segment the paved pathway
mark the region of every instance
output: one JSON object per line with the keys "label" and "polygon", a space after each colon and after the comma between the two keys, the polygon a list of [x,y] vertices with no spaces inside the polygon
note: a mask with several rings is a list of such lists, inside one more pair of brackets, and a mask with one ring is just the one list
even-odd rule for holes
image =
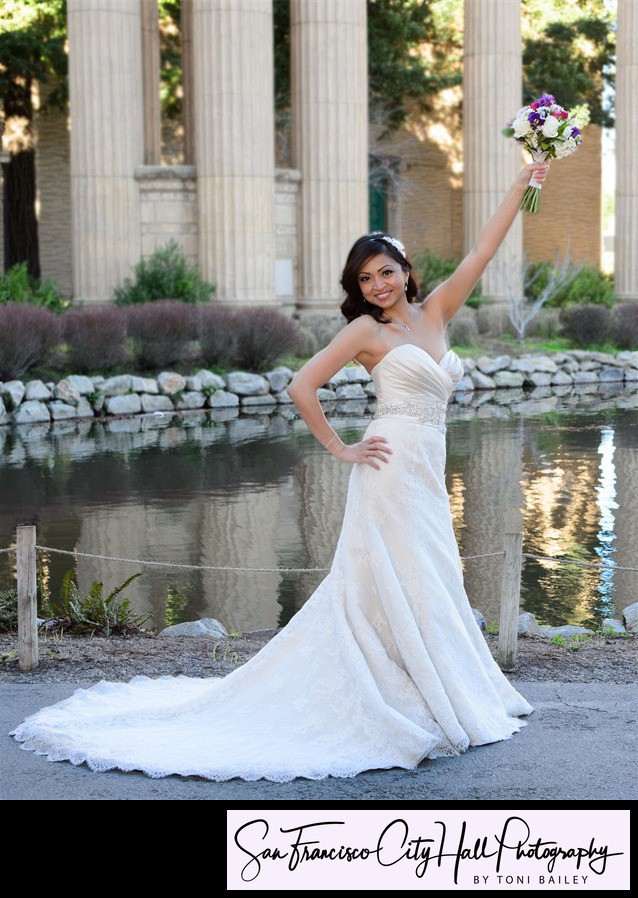
{"label": "paved pathway", "polygon": [[368,771],[352,779],[298,780],[285,784],[262,781],[248,783],[238,780],[218,783],[192,778],[170,777],[158,780],[136,773],[109,772],[98,774],[66,762],[52,762],[22,749],[7,733],[29,713],[67,697],[77,687],[72,684],[26,685],[0,684],[0,800],[211,800],[249,805],[258,801],[496,801],[629,801],[638,797],[635,768],[637,685],[515,682],[515,684],[536,709],[527,726],[510,740],[472,749],[462,757],[425,762],[417,770]]}

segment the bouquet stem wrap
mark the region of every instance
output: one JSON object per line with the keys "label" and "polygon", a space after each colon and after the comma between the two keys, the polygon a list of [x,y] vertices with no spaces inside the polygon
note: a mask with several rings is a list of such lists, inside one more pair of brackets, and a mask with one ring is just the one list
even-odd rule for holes
{"label": "bouquet stem wrap", "polygon": [[[539,211],[540,199],[540,192],[542,188],[542,184],[535,179],[535,173],[532,174],[522,199],[520,209],[532,213],[536,213]],[[545,152],[532,152],[531,154],[534,162],[545,162],[549,154]]]}

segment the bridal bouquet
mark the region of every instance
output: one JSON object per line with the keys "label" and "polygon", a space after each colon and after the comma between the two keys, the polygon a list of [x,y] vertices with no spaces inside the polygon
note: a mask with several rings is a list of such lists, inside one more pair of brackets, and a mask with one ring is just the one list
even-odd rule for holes
{"label": "bridal bouquet", "polygon": [[[520,109],[513,121],[507,123],[502,132],[505,136],[515,138],[530,154],[535,162],[544,162],[548,159],[560,159],[574,152],[582,141],[582,131],[589,122],[589,112],[586,105],[574,107],[570,113],[558,104],[552,95],[544,94],[530,105]],[[538,212],[541,183],[536,182],[532,176],[523,197],[520,209],[534,213]]]}

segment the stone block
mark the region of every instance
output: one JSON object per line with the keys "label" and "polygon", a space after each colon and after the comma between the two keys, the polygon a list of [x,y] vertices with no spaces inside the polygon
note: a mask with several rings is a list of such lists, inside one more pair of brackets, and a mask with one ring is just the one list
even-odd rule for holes
{"label": "stone block", "polygon": [[147,378],[136,376],[131,376],[131,380],[130,389],[137,393],[155,395],[159,393],[159,388],[155,378]]}
{"label": "stone block", "polygon": [[183,392],[186,387],[186,378],[175,372],[162,372],[157,376],[157,381],[160,392],[165,395],[172,395]]}
{"label": "stone block", "polygon": [[24,399],[29,400],[46,401],[52,397],[52,391],[40,380],[35,380],[27,383],[26,386]]}
{"label": "stone block", "polygon": [[195,391],[186,391],[176,396],[174,402],[175,408],[184,409],[198,409],[203,407],[206,401],[206,396],[203,392]]}
{"label": "stone block", "polygon": [[24,398],[26,389],[24,384],[20,381],[14,380],[4,383],[0,388],[0,394],[4,399],[6,407],[10,410],[16,410]]}
{"label": "stone block", "polygon": [[18,424],[50,421],[50,413],[48,407],[45,403],[34,400],[24,402],[15,410],[12,416],[14,423]]}
{"label": "stone block", "polygon": [[229,373],[225,377],[225,383],[226,387],[229,391],[241,396],[252,396],[268,394],[270,391],[270,385],[267,379],[261,375],[238,371]]}
{"label": "stone block", "polygon": [[93,381],[89,377],[81,375],[71,375],[65,379],[70,388],[81,395],[89,395],[94,392],[94,386]]}
{"label": "stone block", "polygon": [[59,400],[49,402],[49,410],[52,420],[61,420],[76,418],[76,409],[75,405],[72,405]]}
{"label": "stone block", "polygon": [[109,414],[116,415],[136,414],[142,411],[141,401],[139,394],[131,394],[110,396],[106,398],[105,403],[106,409]]}
{"label": "stone block", "polygon": [[169,396],[147,393],[140,394],[141,408],[146,413],[150,413],[160,411],[173,411],[173,404]]}
{"label": "stone block", "polygon": [[236,394],[220,389],[211,394],[208,398],[207,405],[212,409],[239,407],[239,398]]}
{"label": "stone block", "polygon": [[293,378],[293,372],[288,366],[280,366],[266,373],[265,376],[269,383],[270,389],[273,393],[278,393],[285,389]]}
{"label": "stone block", "polygon": [[132,388],[132,379],[130,375],[120,375],[107,379],[99,388],[94,384],[96,388],[101,390],[105,397],[111,397],[123,395],[129,392]]}

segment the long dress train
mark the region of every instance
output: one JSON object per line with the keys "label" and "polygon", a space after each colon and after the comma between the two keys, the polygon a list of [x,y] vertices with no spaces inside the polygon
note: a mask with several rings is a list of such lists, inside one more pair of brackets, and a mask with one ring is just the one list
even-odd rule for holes
{"label": "long dress train", "polygon": [[254,658],[224,678],[137,677],[128,683],[101,682],[27,718],[12,734],[26,749],[97,770],[140,770],[151,776],[197,775],[214,780],[263,778],[283,782],[296,778],[351,777],[364,770],[396,767],[413,768],[424,758],[458,754],[470,747],[506,739],[526,724],[518,718],[534,710],[501,673],[475,620],[465,590],[445,480],[445,414],[450,395],[463,373],[462,362],[450,349],[438,364],[426,351],[412,344],[403,344],[388,352],[372,372],[377,391],[377,410],[365,433],[386,436],[393,453],[380,470],[357,464],[352,469],[342,528],[330,572],[292,620]]}

